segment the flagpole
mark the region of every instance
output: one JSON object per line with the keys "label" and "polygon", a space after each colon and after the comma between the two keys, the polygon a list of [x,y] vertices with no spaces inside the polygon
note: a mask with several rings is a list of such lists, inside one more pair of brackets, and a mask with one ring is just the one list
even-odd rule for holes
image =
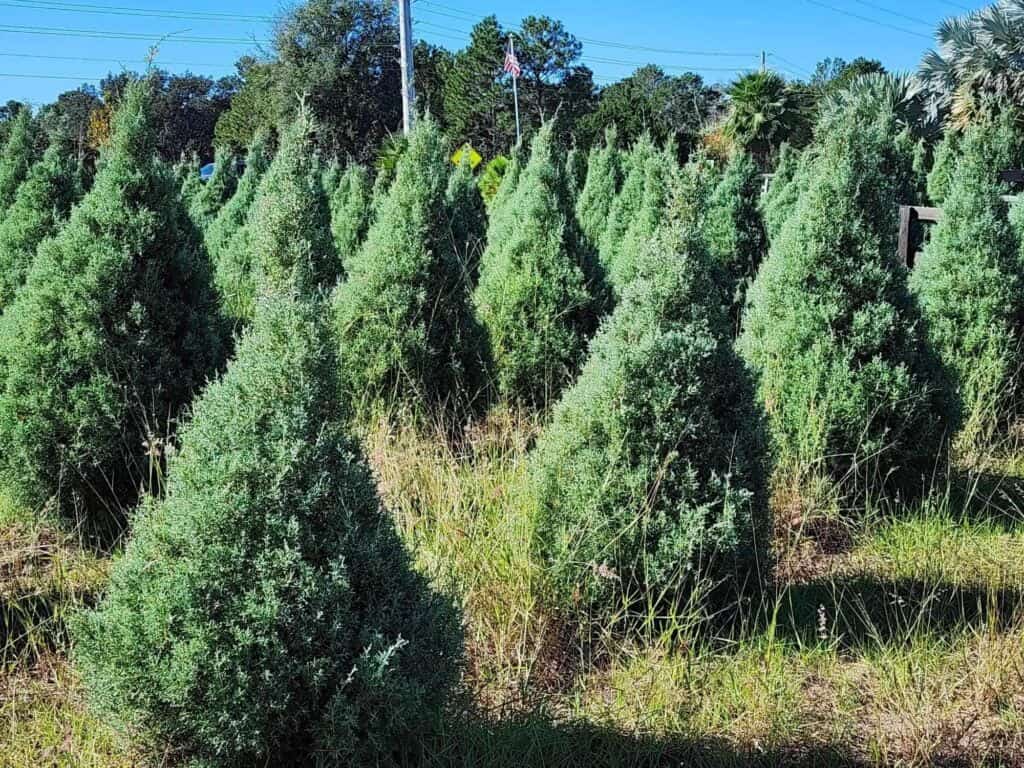
{"label": "flagpole", "polygon": [[[520,117],[518,99],[517,81],[518,77],[515,71],[513,71],[513,90],[515,110],[516,132],[517,146],[521,141],[521,134]],[[510,33],[509,38],[510,51],[514,60],[515,57],[514,44],[514,37]]]}

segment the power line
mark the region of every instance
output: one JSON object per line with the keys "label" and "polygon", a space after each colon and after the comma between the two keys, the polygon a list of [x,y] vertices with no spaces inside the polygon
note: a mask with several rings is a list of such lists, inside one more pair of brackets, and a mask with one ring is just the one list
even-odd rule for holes
{"label": "power line", "polygon": [[75,29],[51,27],[0,25],[0,32],[64,37],[89,37],[103,39],[141,40],[150,42],[161,41],[184,43],[239,45],[269,44],[273,41],[241,38],[228,38],[198,37],[175,33],[167,35],[161,35],[157,33],[141,33]]}
{"label": "power line", "polygon": [[852,0],[861,5],[898,18],[932,28],[935,26],[935,22],[906,14],[896,11],[866,0]]}
{"label": "power line", "polygon": [[121,6],[110,6],[94,4],[70,2],[63,0],[15,0],[11,2],[4,2],[0,5],[7,7],[14,7],[30,10],[47,10],[77,13],[96,14],[189,20],[246,23],[266,23],[273,22],[274,18],[270,16],[244,15],[204,11],[158,10]]}
{"label": "power line", "polygon": [[[711,51],[659,48],[615,41],[599,40],[580,37],[576,39],[585,44],[601,47],[609,47],[628,50],[675,55],[685,55],[734,58],[751,58],[757,56],[756,52]],[[489,17],[473,13],[430,0],[418,0],[417,5],[425,5],[464,14],[466,21],[479,20]],[[504,24],[506,28],[522,33],[522,28],[516,25]],[[442,14],[438,11],[422,10],[427,13],[445,15],[451,18],[459,18],[448,14]]]}
{"label": "power line", "polygon": [[0,78],[23,79],[37,79],[58,80],[75,81],[81,83],[96,80],[102,80],[107,75],[97,76],[83,76],[61,75],[32,74],[24,73],[6,73],[0,72]]}
{"label": "power line", "polygon": [[819,0],[804,0],[808,3],[831,11],[849,17],[906,34],[926,39],[931,40],[933,36],[912,30],[870,17],[845,10]]}
{"label": "power line", "polygon": [[[17,58],[62,61],[74,61],[123,65],[132,64],[150,64],[149,60],[142,59],[138,60],[127,60],[108,58],[35,54],[8,52],[0,52],[0,58]],[[205,68],[209,69],[222,67],[235,68],[235,63],[223,63],[219,64],[205,63],[195,63],[172,61],[162,61],[158,58],[152,62],[158,66],[177,66],[195,68]]]}
{"label": "power line", "polygon": [[786,65],[797,71],[797,73],[802,73],[803,76],[813,77],[813,72],[806,68],[775,53],[770,52],[768,55],[772,58],[776,59]]}

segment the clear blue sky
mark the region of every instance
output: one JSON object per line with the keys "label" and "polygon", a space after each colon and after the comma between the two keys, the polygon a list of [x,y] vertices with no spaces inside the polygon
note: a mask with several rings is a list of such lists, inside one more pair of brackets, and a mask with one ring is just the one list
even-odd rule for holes
{"label": "clear blue sky", "polygon": [[[769,64],[791,77],[805,76],[826,56],[879,58],[889,69],[913,69],[930,42],[936,23],[944,17],[985,5],[977,0],[766,0],[526,0],[516,3],[493,0],[414,0],[415,35],[454,50],[462,46],[475,19],[493,11],[507,26],[530,14],[545,14],[562,20],[570,31],[584,42],[584,61],[602,84],[628,75],[634,64],[657,63],[673,74],[685,69],[699,72],[710,82],[726,82],[739,70],[757,67],[760,50],[769,51]],[[110,70],[139,69],[150,46],[159,43],[158,65],[175,72],[191,71],[216,76],[232,73],[234,60],[270,37],[271,19],[284,7],[278,0],[214,0],[0,0],[0,102],[13,98],[41,104],[85,81],[95,83]],[[188,43],[174,37],[204,38]]]}

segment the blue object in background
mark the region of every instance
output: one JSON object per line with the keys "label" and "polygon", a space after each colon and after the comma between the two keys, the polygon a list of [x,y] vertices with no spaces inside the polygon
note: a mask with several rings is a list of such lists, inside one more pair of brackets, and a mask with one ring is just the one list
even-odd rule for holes
{"label": "blue object in background", "polygon": [[199,171],[200,175],[200,179],[205,182],[209,180],[212,176],[214,172],[216,167],[215,163],[209,163],[209,164],[202,166]]}

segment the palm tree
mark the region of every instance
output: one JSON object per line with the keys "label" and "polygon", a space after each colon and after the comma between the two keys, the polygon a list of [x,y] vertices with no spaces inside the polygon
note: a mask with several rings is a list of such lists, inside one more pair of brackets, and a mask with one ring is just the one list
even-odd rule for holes
{"label": "palm tree", "polygon": [[783,143],[800,146],[808,137],[811,123],[810,101],[804,90],[788,83],[777,73],[766,71],[746,74],[729,86],[730,110],[724,127],[726,134],[735,144],[749,152],[764,164],[776,153]]}
{"label": "palm tree", "polygon": [[941,133],[941,123],[935,120],[929,108],[928,93],[920,79],[908,74],[872,72],[852,79],[841,88],[826,95],[820,103],[821,120],[825,123],[834,118],[839,120],[848,119],[850,114],[862,114],[866,111],[871,115],[883,112],[892,114],[900,127],[908,130],[914,137],[935,140]]}
{"label": "palm tree", "polygon": [[946,117],[955,127],[962,127],[973,120],[984,108],[986,101],[993,98],[1019,104],[1024,98],[1024,0],[999,0],[995,4],[963,16],[947,19],[940,24],[936,34],[938,46],[925,54],[919,68],[919,77],[931,96],[931,107],[936,115]]}

